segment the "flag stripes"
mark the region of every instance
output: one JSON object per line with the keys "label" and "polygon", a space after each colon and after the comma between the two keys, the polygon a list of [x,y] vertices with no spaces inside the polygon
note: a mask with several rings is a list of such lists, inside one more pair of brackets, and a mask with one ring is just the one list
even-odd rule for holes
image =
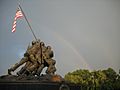
{"label": "flag stripes", "polygon": [[15,32],[16,31],[16,27],[17,19],[23,17],[23,15],[21,11],[21,10],[18,9],[16,12],[16,15],[15,15],[13,24],[12,28],[12,32]]}

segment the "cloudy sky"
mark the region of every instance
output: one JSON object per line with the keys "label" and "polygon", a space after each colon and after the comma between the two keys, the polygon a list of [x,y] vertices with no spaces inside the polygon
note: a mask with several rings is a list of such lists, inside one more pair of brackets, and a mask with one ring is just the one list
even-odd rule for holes
{"label": "cloudy sky", "polygon": [[[117,71],[120,69],[120,13],[120,0],[20,0],[21,5],[34,31],[38,39],[39,38],[45,42],[46,46],[49,45],[53,48],[55,55],[54,59],[56,60],[57,74],[63,75],[68,72],[78,69],[88,69],[92,70],[105,69],[109,67],[111,67]],[[25,52],[28,45],[34,38],[24,18],[17,20],[17,29],[15,33],[11,33],[12,27],[12,25],[17,7],[17,0],[0,0],[0,75],[6,74],[8,68],[17,62],[19,62]]]}

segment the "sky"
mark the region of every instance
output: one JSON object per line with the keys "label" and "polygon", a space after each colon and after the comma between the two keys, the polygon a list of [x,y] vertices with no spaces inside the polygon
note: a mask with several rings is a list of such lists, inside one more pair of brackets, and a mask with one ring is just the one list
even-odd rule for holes
{"label": "sky", "polygon": [[[45,43],[46,46],[50,45],[52,48],[55,54],[53,59],[57,60],[56,61],[57,74],[64,76],[66,73],[71,72],[78,69],[87,69],[91,70],[106,69],[110,67],[117,71],[117,73],[120,68],[120,13],[120,0],[19,0],[22,8],[29,21],[36,36],[38,38]],[[7,73],[7,69],[9,68],[16,63],[19,62],[27,48],[27,46],[31,43],[34,38],[24,18],[20,18],[17,22],[16,32],[14,33],[11,32],[12,28],[12,25],[18,5],[18,1],[16,0],[0,0],[0,75],[8,74]]]}

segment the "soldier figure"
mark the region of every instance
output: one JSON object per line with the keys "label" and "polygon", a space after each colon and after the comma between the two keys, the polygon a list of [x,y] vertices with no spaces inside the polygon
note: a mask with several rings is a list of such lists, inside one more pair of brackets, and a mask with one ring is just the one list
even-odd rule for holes
{"label": "soldier figure", "polygon": [[36,47],[37,41],[32,41],[32,46],[28,46],[26,53],[25,52],[24,56],[20,61],[20,62],[15,64],[14,66],[9,69],[8,70],[8,74],[12,75],[11,74],[11,71],[15,71],[17,68],[25,63],[27,64],[18,72],[18,75],[22,73],[25,69],[27,67],[28,67],[31,63],[30,59],[34,59],[32,60],[36,59],[31,55],[30,55],[29,51],[32,49],[35,50],[32,48]]}
{"label": "soldier figure", "polygon": [[[34,73],[35,75],[38,68],[43,66],[42,64],[43,64],[42,54],[45,50],[46,48],[43,42],[39,42],[41,43],[38,43],[39,49],[37,49],[37,51],[34,55],[34,57],[35,59],[30,58],[33,60],[34,60],[34,61],[30,67],[29,65],[26,69],[26,72],[24,73],[28,73],[29,71],[29,73],[34,75]],[[33,49],[33,51],[34,51],[34,50]],[[43,68],[44,68],[45,67],[43,67]]]}
{"label": "soldier figure", "polygon": [[52,51],[50,46],[47,46],[47,48],[45,52],[45,61],[48,65],[48,67],[46,71],[47,74],[54,74],[56,70],[55,66],[56,62],[53,58],[52,60],[52,58],[54,55],[53,51]]}
{"label": "soldier figure", "polygon": [[47,74],[54,74],[54,73],[56,70],[55,65],[56,61],[52,59],[53,55],[54,55],[53,52],[54,51],[52,51],[50,46],[47,46],[46,50],[42,53],[44,54],[42,54],[44,63],[39,67],[37,71],[37,75],[41,75],[40,74],[43,68],[47,66],[48,67],[46,71]]}

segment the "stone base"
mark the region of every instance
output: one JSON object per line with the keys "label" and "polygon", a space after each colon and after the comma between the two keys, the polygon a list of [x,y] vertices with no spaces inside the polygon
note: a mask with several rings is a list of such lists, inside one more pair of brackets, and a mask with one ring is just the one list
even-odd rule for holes
{"label": "stone base", "polygon": [[35,83],[29,82],[30,83],[24,82],[16,82],[18,83],[14,82],[9,82],[5,83],[0,83],[0,90],[80,90],[80,87],[78,86],[66,84],[58,83],[49,83],[51,82],[47,83],[40,83],[36,82],[38,83],[33,82]]}
{"label": "stone base", "polygon": [[[10,75],[6,75],[8,76],[1,76],[0,79],[0,90],[80,90],[80,86],[74,84],[68,83],[64,81],[58,81],[60,80],[56,81],[52,81],[51,79],[51,76],[48,76],[44,75],[46,76],[36,77],[31,76],[29,77],[25,77],[21,79],[16,76]],[[54,79],[52,76],[53,80],[57,80],[55,75]]]}

